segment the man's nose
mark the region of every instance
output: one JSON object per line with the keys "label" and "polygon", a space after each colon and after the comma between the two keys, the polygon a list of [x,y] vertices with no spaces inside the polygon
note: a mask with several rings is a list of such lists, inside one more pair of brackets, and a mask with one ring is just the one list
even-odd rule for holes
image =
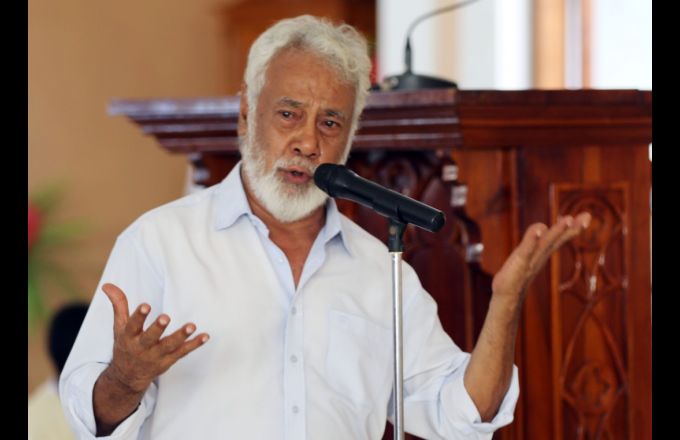
{"label": "man's nose", "polygon": [[300,129],[297,134],[295,141],[293,145],[295,155],[302,155],[310,159],[317,158],[320,154],[320,149],[318,133],[316,126],[316,122],[313,120],[308,120]]}

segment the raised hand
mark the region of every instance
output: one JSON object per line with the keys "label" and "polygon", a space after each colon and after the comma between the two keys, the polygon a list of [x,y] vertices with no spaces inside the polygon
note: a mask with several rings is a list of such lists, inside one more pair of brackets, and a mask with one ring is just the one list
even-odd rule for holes
{"label": "raised hand", "polygon": [[588,227],[592,216],[588,212],[579,213],[576,217],[566,216],[561,218],[549,229],[545,224],[537,223],[530,226],[524,236],[521,242],[505,262],[494,278],[492,284],[492,290],[495,296],[514,296],[521,301],[529,284],[543,267],[551,255],[563,244],[577,236]]}
{"label": "raised hand", "polygon": [[114,340],[112,361],[96,381],[93,392],[93,404],[98,436],[109,434],[137,408],[145,392],[153,380],[172,366],[178,360],[205,343],[209,338],[208,334],[202,333],[192,339],[186,340],[196,329],[195,323],[187,323],[171,334],[160,338],[170,321],[170,316],[162,314],[144,331],[144,323],[152,308],[144,302],[130,315],[126,296],[122,290],[115,285],[106,283],[101,288],[112,303],[114,314]]}
{"label": "raised hand", "polygon": [[155,378],[164,372],[178,360],[205,343],[209,338],[208,334],[203,333],[187,341],[188,337],[197,329],[193,323],[187,323],[171,334],[161,339],[162,334],[171,320],[167,314],[160,314],[153,324],[144,331],[143,325],[151,309],[149,305],[145,303],[141,304],[132,315],[129,315],[127,298],[121,289],[112,284],[103,284],[102,289],[112,303],[114,311],[114,337],[113,358],[111,364],[112,372],[116,377],[135,391],[144,391]]}
{"label": "raised hand", "polygon": [[563,244],[580,234],[590,223],[591,217],[589,213],[581,213],[575,217],[567,216],[559,219],[550,229],[545,224],[537,223],[530,226],[519,245],[514,250],[494,277],[492,283],[492,297],[483,327],[471,356],[464,378],[465,387],[476,406],[483,421],[488,422],[494,417],[510,384],[512,373],[515,350],[515,342],[522,304],[529,284],[543,267],[550,256]]}

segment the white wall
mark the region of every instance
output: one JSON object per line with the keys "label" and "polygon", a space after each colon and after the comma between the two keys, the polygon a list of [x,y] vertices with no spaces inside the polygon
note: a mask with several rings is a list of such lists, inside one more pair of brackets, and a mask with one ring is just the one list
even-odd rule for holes
{"label": "white wall", "polygon": [[[461,89],[523,89],[532,87],[531,19],[532,21],[532,0],[480,0],[465,7],[430,18],[419,24],[413,35],[414,72],[456,81]],[[590,87],[611,89],[620,88],[652,90],[652,39],[651,0],[591,0],[591,64]],[[438,8],[454,4],[452,0],[377,0],[377,34],[379,78],[404,72],[403,51],[406,31],[410,23],[420,15]],[[566,0],[565,5],[566,35],[565,84],[567,88],[582,88],[581,65],[581,16],[582,0]]]}
{"label": "white wall", "polygon": [[[413,73],[435,76],[457,82],[461,89],[521,89],[530,87],[531,82],[530,23],[530,0],[480,0],[462,8],[429,18],[417,26],[412,37]],[[405,0],[377,0],[377,34],[379,78],[402,73],[404,69],[403,54],[406,32],[411,22],[421,15],[436,9],[454,4],[451,0],[424,0],[417,2]]]}
{"label": "white wall", "polygon": [[616,88],[652,90],[652,0],[593,0],[592,23],[592,88]]}

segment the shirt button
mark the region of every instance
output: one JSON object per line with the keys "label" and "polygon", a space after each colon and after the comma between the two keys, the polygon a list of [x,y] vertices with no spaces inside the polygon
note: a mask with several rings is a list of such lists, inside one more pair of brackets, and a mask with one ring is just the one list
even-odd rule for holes
{"label": "shirt button", "polygon": [[292,355],[290,358],[290,360],[292,363],[296,363],[298,359],[297,358],[295,355]]}
{"label": "shirt button", "polygon": [[292,315],[296,315],[297,311],[296,307],[292,307],[291,312]]}
{"label": "shirt button", "polygon": [[294,405],[292,408],[292,412],[296,414],[300,411],[299,410],[298,406]]}

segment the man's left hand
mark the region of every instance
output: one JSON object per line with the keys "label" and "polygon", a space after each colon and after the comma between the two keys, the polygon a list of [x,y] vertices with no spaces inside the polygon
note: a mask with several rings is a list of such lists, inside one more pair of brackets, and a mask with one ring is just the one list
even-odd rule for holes
{"label": "man's left hand", "polygon": [[566,242],[577,236],[588,227],[592,216],[584,211],[575,217],[569,216],[562,217],[550,228],[541,223],[532,224],[528,229],[521,242],[505,262],[493,279],[492,290],[495,298],[503,298],[521,302],[524,298],[529,284],[545,264],[550,256]]}

